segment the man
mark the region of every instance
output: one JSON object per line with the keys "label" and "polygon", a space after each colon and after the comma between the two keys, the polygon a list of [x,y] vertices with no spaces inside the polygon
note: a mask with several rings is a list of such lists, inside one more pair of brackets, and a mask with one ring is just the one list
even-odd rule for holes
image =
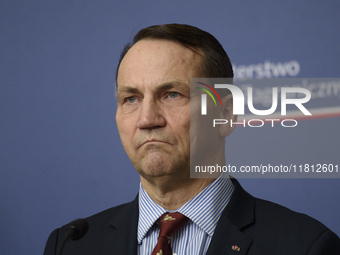
{"label": "man", "polygon": [[[254,198],[243,190],[236,180],[229,178],[190,178],[190,154],[201,155],[197,149],[201,141],[194,135],[190,136],[190,78],[207,77],[233,77],[230,60],[220,44],[213,36],[197,28],[185,25],[170,24],[150,27],[142,30],[136,35],[133,42],[124,49],[117,71],[117,94],[118,104],[116,120],[123,147],[140,176],[141,182],[139,195],[133,202],[112,208],[88,218],[89,230],[83,238],[66,244],[63,254],[172,254],[250,254],[340,254],[340,240],[335,234],[314,219],[269,202]],[[200,159],[207,165],[225,165],[224,150],[224,138],[233,131],[233,127],[222,126],[210,137],[219,149],[217,153],[208,151]],[[66,226],[52,232],[45,248],[45,255],[55,254],[65,235]],[[232,113],[232,94],[227,94],[222,97],[223,105],[217,109],[216,113],[220,118],[236,120]],[[164,234],[165,225],[169,226],[179,218],[184,222],[169,234]]]}

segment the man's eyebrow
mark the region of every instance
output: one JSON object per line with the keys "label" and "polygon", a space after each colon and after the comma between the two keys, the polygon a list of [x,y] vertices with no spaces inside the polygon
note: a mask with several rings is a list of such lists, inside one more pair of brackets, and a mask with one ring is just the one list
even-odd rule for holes
{"label": "man's eyebrow", "polygon": [[182,82],[175,81],[173,82],[169,82],[162,84],[158,86],[156,86],[156,90],[166,90],[174,88],[178,88],[182,89],[186,91],[190,90],[190,87],[186,84]]}
{"label": "man's eyebrow", "polygon": [[120,86],[122,87],[118,87],[117,93],[139,93],[139,90],[136,88],[128,86]]}
{"label": "man's eyebrow", "polygon": [[[188,91],[190,90],[190,88],[187,84],[182,82],[175,81],[173,82],[167,82],[154,87],[154,90],[163,91],[168,90],[174,88],[179,88],[183,90]],[[120,86],[122,87],[118,87],[118,89],[117,93],[140,93],[140,90],[136,88],[128,86]]]}

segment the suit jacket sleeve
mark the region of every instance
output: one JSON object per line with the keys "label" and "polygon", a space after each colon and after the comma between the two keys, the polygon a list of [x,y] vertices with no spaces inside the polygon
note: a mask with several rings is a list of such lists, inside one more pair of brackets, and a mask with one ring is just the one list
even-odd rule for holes
{"label": "suit jacket sleeve", "polygon": [[336,234],[329,230],[327,230],[322,233],[319,237],[312,245],[308,253],[308,255],[321,255],[325,254],[330,255],[339,255],[340,253],[340,241]]}

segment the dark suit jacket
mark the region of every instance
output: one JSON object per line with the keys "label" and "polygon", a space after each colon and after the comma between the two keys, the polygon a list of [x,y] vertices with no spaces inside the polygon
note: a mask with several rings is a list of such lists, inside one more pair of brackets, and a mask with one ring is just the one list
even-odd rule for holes
{"label": "dark suit jacket", "polygon": [[[209,247],[207,255],[225,254],[246,255],[282,255],[313,254],[340,255],[340,238],[322,224],[306,215],[294,212],[286,208],[270,202],[255,198],[244,191],[237,181],[233,179],[235,189],[230,200],[219,221]],[[88,218],[89,230],[81,240],[67,242],[62,255],[133,255],[137,254],[138,199],[137,197],[134,201],[104,211]],[[65,226],[52,232],[47,242],[44,255],[55,255],[57,249],[65,235]],[[241,251],[235,251],[230,247],[237,245]]]}

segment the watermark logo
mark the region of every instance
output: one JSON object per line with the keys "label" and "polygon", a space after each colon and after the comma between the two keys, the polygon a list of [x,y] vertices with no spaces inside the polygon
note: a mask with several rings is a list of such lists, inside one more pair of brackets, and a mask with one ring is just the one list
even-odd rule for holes
{"label": "watermark logo", "polygon": [[[281,115],[286,115],[287,104],[295,105],[304,115],[313,115],[302,105],[307,102],[311,99],[311,95],[310,91],[304,88],[292,87],[283,87],[280,92],[281,96]],[[234,85],[228,84],[215,84],[214,87],[218,89],[228,89],[233,96],[233,115],[244,115],[244,111],[245,99],[244,95],[241,89]],[[278,102],[278,88],[273,86],[272,91],[272,104],[270,109],[262,110],[255,109],[253,102],[253,88],[248,86],[247,101],[248,108],[252,114],[262,116],[269,115],[275,112],[277,108]],[[201,114],[206,116],[207,112],[207,98],[206,94],[201,94]],[[297,93],[304,94],[304,98],[289,98],[286,96],[290,93]],[[211,86],[201,82],[197,82],[211,89],[217,96],[222,106],[221,100],[218,94],[215,89]],[[198,87],[197,87],[210,95],[216,105],[216,101],[212,94],[208,90]]]}
{"label": "watermark logo", "polygon": [[[202,94],[201,97],[201,113],[202,115],[206,115],[207,113],[207,96],[206,94]],[[201,82],[196,82],[199,84],[203,85],[211,90],[217,97],[222,107],[222,102],[220,97],[216,90],[211,86],[205,83]],[[211,93],[211,92],[206,89],[199,87],[195,87],[202,90],[208,94],[213,100],[215,104],[216,107],[217,105],[216,101],[214,97]]]}
{"label": "watermark logo", "polygon": [[[255,79],[247,81],[257,85],[248,84],[241,87],[233,85],[231,80],[214,78],[215,79],[195,80],[195,87],[205,92],[201,94],[201,116],[207,115],[208,110],[207,95],[209,95],[217,107],[218,103],[218,100],[222,107],[222,100],[220,95],[232,94],[232,114],[239,117],[239,121],[237,122],[233,119],[213,119],[213,126],[227,124],[232,126],[235,125],[240,125],[252,127],[261,127],[266,123],[271,123],[271,126],[274,127],[274,122],[280,121],[283,127],[295,127],[299,123],[293,118],[289,118],[289,112],[287,115],[287,109],[292,109],[304,116],[312,116],[311,112],[306,107],[306,103],[310,101],[311,97],[311,92],[306,88],[295,86],[291,83],[281,85],[284,80],[264,79]],[[259,84],[264,83],[268,84],[270,81],[270,87],[268,88],[267,105],[258,107],[258,89]],[[276,110],[280,107],[280,111]],[[198,84],[203,86],[198,87]]]}

